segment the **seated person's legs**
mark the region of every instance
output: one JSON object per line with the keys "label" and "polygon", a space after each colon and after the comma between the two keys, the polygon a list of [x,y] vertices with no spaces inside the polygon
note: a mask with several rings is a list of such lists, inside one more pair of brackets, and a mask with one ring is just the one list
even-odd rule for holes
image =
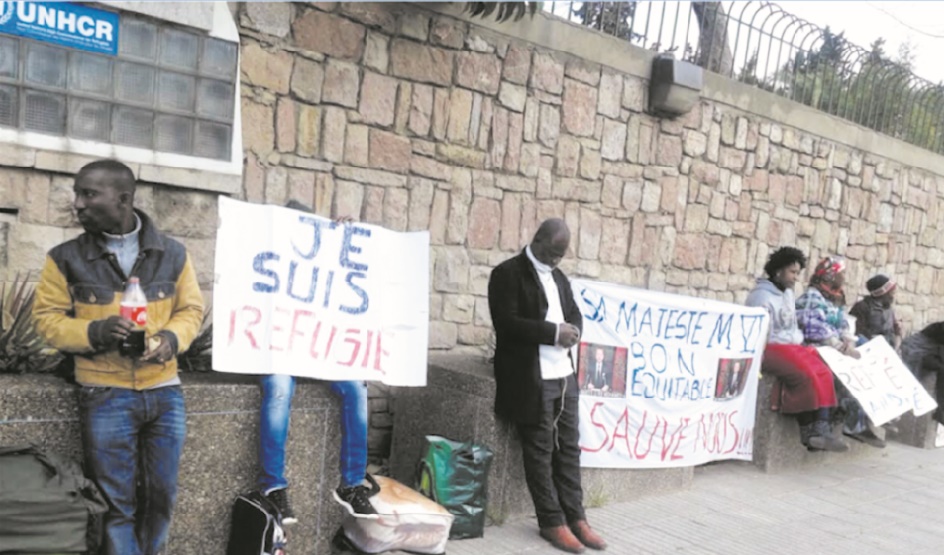
{"label": "seated person's legs", "polygon": [[368,451],[367,439],[368,423],[368,409],[367,388],[364,381],[338,381],[331,383],[331,390],[341,398],[341,413],[342,435],[341,441],[340,464],[341,482],[335,493],[336,500],[343,505],[352,513],[363,515],[377,515],[369,500],[380,489],[366,471]]}
{"label": "seated person's legs", "polygon": [[819,356],[814,348],[800,345],[768,344],[764,355],[762,372],[774,376],[783,383],[782,413],[796,415],[800,424],[801,442],[809,448],[817,450],[844,451],[849,447],[833,434],[829,422],[829,407],[836,405],[836,398],[833,382],[832,373]]}
{"label": "seated person's legs", "polygon": [[285,477],[285,450],[289,426],[291,402],[294,391],[295,381],[293,376],[272,374],[259,377],[262,396],[260,411],[260,439],[258,456],[260,467],[258,482],[259,490],[279,507],[283,525],[294,524],[297,520],[288,501],[287,491],[288,483]]}

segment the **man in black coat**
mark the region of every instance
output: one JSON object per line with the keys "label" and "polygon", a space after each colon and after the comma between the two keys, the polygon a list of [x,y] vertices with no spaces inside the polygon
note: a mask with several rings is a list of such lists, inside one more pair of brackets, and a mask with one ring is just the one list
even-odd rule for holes
{"label": "man in black coat", "polygon": [[520,254],[500,264],[491,273],[488,290],[490,314],[496,331],[495,374],[497,391],[495,410],[498,415],[515,423],[522,443],[526,481],[536,510],[541,536],[559,549],[573,553],[581,553],[585,546],[602,550],[607,545],[587,524],[582,499],[578,418],[578,389],[570,349],[580,340],[582,317],[573,297],[569,281],[557,267],[569,247],[570,231],[562,219],[549,219],[542,223],[529,246]]}

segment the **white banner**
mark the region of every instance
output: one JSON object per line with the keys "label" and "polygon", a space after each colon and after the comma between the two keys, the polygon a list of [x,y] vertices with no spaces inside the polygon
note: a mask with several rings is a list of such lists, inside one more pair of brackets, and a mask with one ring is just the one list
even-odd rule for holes
{"label": "white banner", "polygon": [[586,467],[645,468],[690,466],[721,459],[751,460],[758,377],[770,319],[763,309],[583,280],[573,280],[574,295],[584,317],[583,335],[577,352],[578,382],[581,388],[580,419],[581,465]]}
{"label": "white banner", "polygon": [[828,347],[819,347],[818,351],[833,372],[859,402],[875,426],[880,426],[911,409],[919,416],[935,409],[938,405],[904,364],[893,349],[881,335],[858,348],[862,358],[856,359],[842,355],[835,349]]}
{"label": "white banner", "polygon": [[215,269],[213,335],[213,368],[218,371],[257,374],[287,374],[330,380],[378,380],[391,385],[421,386],[426,384],[428,332],[429,232],[401,233],[362,223],[342,225],[316,215],[275,206],[251,204],[220,197]]}

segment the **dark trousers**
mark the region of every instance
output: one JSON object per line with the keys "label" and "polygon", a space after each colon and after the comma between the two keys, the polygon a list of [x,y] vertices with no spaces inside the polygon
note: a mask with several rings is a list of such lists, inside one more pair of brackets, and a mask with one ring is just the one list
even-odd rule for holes
{"label": "dark trousers", "polygon": [[564,379],[544,380],[543,405],[541,420],[534,424],[518,424],[517,428],[522,445],[526,482],[535,507],[539,526],[543,528],[554,527],[584,519],[583,497],[581,484],[579,436],[578,389],[575,377],[571,375]]}

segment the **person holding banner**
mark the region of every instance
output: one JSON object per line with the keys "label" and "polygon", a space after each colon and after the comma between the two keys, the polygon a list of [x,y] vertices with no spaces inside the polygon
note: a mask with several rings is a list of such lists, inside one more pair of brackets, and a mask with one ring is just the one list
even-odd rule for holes
{"label": "person holding banner", "polygon": [[771,317],[771,326],[762,364],[762,372],[777,377],[777,382],[771,392],[771,403],[783,413],[795,415],[800,426],[800,439],[802,444],[811,450],[846,451],[848,446],[833,434],[829,422],[831,408],[837,404],[833,375],[814,347],[803,344],[805,335],[799,330],[793,290],[800,273],[806,265],[806,257],[800,250],[792,247],[783,247],[771,254],[764,268],[767,278],[759,278],[755,287],[747,297],[746,305],[764,308]]}
{"label": "person holding banner", "polygon": [[[849,323],[844,314],[845,301],[844,285],[846,264],[841,257],[826,257],[818,263],[810,280],[810,284],[806,292],[797,299],[796,306],[798,323],[803,333],[805,343],[816,346],[828,346],[836,349],[843,354],[857,359],[861,356],[856,347],[857,341],[850,329]],[[886,444],[871,429],[867,416],[858,401],[840,383],[838,387],[840,407],[845,411],[844,434],[877,448],[883,448]]]}
{"label": "person holding banner", "polygon": [[572,553],[583,553],[584,546],[599,550],[605,549],[607,544],[587,523],[583,502],[580,468],[578,385],[571,350],[579,341],[583,322],[568,279],[557,267],[570,245],[570,231],[562,219],[545,220],[536,232],[532,241],[520,254],[499,264],[491,273],[488,286],[489,307],[497,338],[494,362],[496,385],[495,413],[516,425],[522,445],[526,481],[535,507],[541,536],[557,548]]}
{"label": "person holding banner", "polygon": [[[75,176],[73,209],[86,232],[49,250],[35,295],[33,314],[38,333],[55,349],[74,355],[75,377],[78,384],[79,421],[86,471],[106,498],[109,508],[104,517],[103,555],[156,555],[164,549],[176,500],[179,464],[186,435],[186,411],[178,373],[177,354],[187,349],[200,330],[203,314],[203,299],[190,256],[182,244],[159,231],[148,215],[134,207],[136,180],[131,168],[115,160],[96,160],[82,167]],[[137,277],[146,296],[146,313],[128,314],[121,305],[126,283]]]}
{"label": "person holding banner", "polygon": [[[330,390],[341,398],[341,421],[342,427],[340,461],[341,483],[333,493],[334,498],[352,514],[368,518],[379,518],[369,499],[379,491],[379,486],[367,472],[368,442],[368,399],[366,382],[360,381],[331,381]],[[260,436],[259,451],[260,473],[258,479],[259,490],[279,508],[282,524],[288,526],[298,522],[290,503],[287,491],[288,482],[285,476],[285,455],[290,416],[291,403],[295,387],[295,379],[292,375],[270,374],[259,377],[262,396],[260,411]],[[309,208],[298,201],[290,200],[285,207],[311,213]],[[341,223],[351,223],[350,217],[335,220]]]}
{"label": "person holding banner", "polygon": [[935,384],[935,400],[938,406],[934,414],[934,419],[944,426],[944,322],[936,322],[927,326],[918,333],[908,336],[901,344],[901,355],[902,361],[920,381],[929,371],[937,374]]}

